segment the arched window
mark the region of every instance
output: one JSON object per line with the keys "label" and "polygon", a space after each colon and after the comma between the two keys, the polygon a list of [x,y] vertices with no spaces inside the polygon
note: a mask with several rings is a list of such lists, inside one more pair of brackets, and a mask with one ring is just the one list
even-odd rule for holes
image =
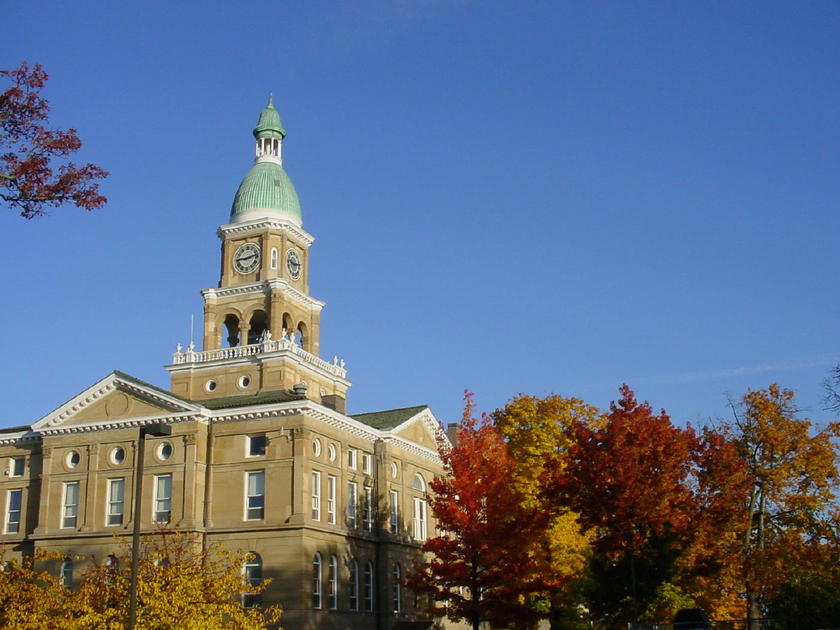
{"label": "arched window", "polygon": [[425,483],[421,475],[418,473],[413,476],[411,487],[414,490],[420,491],[425,493],[426,487]]}
{"label": "arched window", "polygon": [[359,585],[358,564],[355,559],[351,559],[348,564],[349,578],[349,607],[351,611],[358,611],[359,607]]}
{"label": "arched window", "polygon": [[228,347],[234,347],[239,345],[239,318],[233,314],[228,314],[224,320],[224,325],[227,330],[227,336],[226,340],[228,344]]}
{"label": "arched window", "polygon": [[401,610],[401,568],[398,562],[393,565],[392,578],[392,608],[394,613],[399,613]]}
{"label": "arched window", "polygon": [[312,584],[313,608],[318,609],[322,608],[322,561],[320,553],[316,552],[313,559],[313,575]]}
{"label": "arched window", "polygon": [[249,590],[254,590],[253,587],[259,587],[263,581],[263,563],[260,555],[255,552],[249,552],[243,566],[243,572],[244,584],[246,591],[242,595],[242,605],[246,608],[258,607],[261,603],[262,597],[260,593],[246,592]]}
{"label": "arched window", "polygon": [[267,322],[266,313],[261,310],[257,310],[252,315],[249,321],[248,344],[255,344],[261,342],[265,331],[267,327]]}
{"label": "arched window", "polygon": [[278,269],[278,252],[277,248],[271,248],[270,257],[270,269]]}
{"label": "arched window", "polygon": [[328,572],[328,605],[330,609],[335,610],[338,608],[337,581],[337,556],[331,555],[329,559]]}
{"label": "arched window", "polygon": [[68,588],[72,587],[73,577],[73,561],[71,557],[67,556],[63,560],[61,567],[61,581],[62,585]]}
{"label": "arched window", "polygon": [[372,564],[369,560],[365,565],[364,574],[364,607],[366,612],[373,612],[374,608],[374,577]]}

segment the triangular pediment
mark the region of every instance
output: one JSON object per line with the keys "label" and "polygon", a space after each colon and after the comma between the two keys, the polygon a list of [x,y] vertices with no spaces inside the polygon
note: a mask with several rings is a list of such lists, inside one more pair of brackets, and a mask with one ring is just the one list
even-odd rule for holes
{"label": "triangular pediment", "polygon": [[164,417],[185,413],[198,412],[201,408],[170,393],[121,372],[114,372],[104,378],[45,416],[32,426],[33,431],[40,431],[93,424],[112,423],[138,418]]}
{"label": "triangular pediment", "polygon": [[440,425],[432,413],[428,408],[424,408],[423,410],[405,421],[391,431],[392,435],[408,440],[423,447],[436,451],[438,446],[436,437],[440,431]]}

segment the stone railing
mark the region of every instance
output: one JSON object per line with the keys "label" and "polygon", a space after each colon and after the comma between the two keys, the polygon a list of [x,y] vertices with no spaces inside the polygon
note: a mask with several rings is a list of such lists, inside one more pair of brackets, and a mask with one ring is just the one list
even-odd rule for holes
{"label": "stone railing", "polygon": [[267,330],[263,341],[255,344],[244,345],[205,351],[195,351],[192,343],[184,350],[180,344],[176,347],[176,351],[173,355],[172,364],[180,365],[246,357],[275,352],[287,351],[309,364],[341,378],[346,378],[345,362],[334,357],[332,362],[326,361],[302,348],[288,335],[284,335],[277,339],[272,339],[270,334]]}

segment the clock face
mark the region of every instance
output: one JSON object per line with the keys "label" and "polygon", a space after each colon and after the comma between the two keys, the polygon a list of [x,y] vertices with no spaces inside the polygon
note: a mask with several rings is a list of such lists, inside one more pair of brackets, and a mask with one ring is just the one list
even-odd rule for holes
{"label": "clock face", "polygon": [[254,243],[245,243],[237,249],[233,257],[233,265],[236,271],[242,274],[248,274],[256,270],[260,263],[261,257],[261,251],[259,246]]}
{"label": "clock face", "polygon": [[295,249],[288,249],[286,255],[286,265],[292,279],[296,280],[300,277],[302,266],[302,264]]}

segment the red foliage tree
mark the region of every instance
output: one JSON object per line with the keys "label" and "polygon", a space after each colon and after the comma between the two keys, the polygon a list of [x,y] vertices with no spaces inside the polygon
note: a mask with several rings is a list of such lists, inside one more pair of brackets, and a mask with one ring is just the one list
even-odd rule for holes
{"label": "red foliage tree", "polygon": [[508,454],[506,444],[488,417],[483,415],[480,421],[473,417],[474,404],[467,393],[465,408],[458,434],[457,444],[449,449],[443,437],[438,442],[446,474],[430,482],[431,493],[429,500],[432,513],[436,520],[439,535],[429,539],[422,546],[426,559],[416,562],[405,583],[416,592],[426,594],[432,600],[427,612],[455,620],[465,620],[476,630],[482,622],[489,621],[496,625],[533,620],[536,614],[528,602],[528,596],[547,587],[545,578],[537,574],[537,565],[529,552],[531,545],[528,532],[545,526],[550,516],[543,511],[522,508],[523,498],[511,482],[515,463]]}
{"label": "red foliage tree", "polygon": [[38,63],[31,69],[25,61],[17,69],[0,71],[0,75],[10,81],[11,85],[0,96],[0,189],[0,198],[26,218],[33,218],[45,214],[46,208],[59,206],[69,201],[86,210],[102,207],[107,201],[99,192],[97,180],[106,177],[109,173],[94,164],[77,165],[71,162],[55,163],[80,149],[81,142],[74,128],[65,131],[48,129],[44,126],[48,118],[49,104],[39,93],[49,77]]}
{"label": "red foliage tree", "polygon": [[582,526],[595,530],[593,570],[603,592],[595,594],[593,603],[597,612],[618,622],[636,620],[656,596],[658,587],[673,578],[677,560],[690,541],[692,521],[699,511],[692,487],[692,464],[700,443],[691,428],[681,429],[673,426],[664,411],[656,415],[647,403],[638,404],[631,389],[625,385],[620,388],[621,400],[611,404],[605,427],[600,429],[577,422],[570,426],[572,438],[565,469],[558,474],[557,498],[560,504],[578,513]]}

